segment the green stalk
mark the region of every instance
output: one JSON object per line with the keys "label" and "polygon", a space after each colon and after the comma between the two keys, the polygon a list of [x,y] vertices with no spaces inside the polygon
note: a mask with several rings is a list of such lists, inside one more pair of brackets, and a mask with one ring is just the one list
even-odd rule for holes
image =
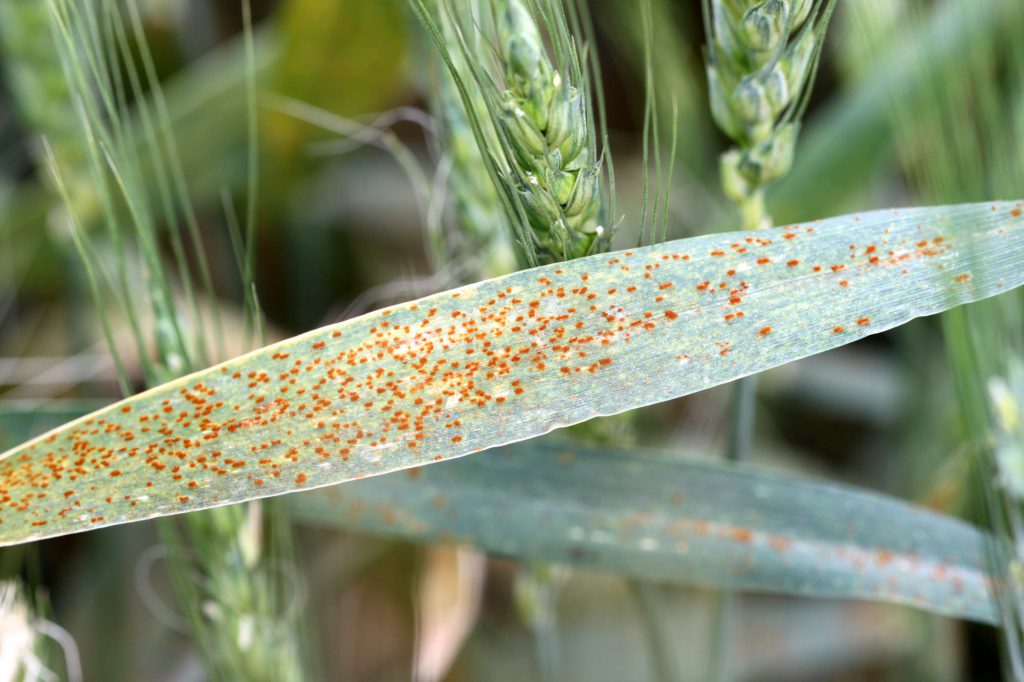
{"label": "green stalk", "polygon": [[683,673],[675,656],[672,638],[673,634],[669,625],[665,620],[663,608],[663,589],[658,585],[648,582],[632,580],[629,584],[633,599],[638,609],[651,651],[651,656],[655,673],[655,679],[661,682],[673,682],[683,679]]}
{"label": "green stalk", "polygon": [[515,583],[515,601],[520,616],[529,626],[536,653],[540,680],[544,682],[556,682],[561,679],[561,652],[557,613],[557,598],[569,570],[556,565],[535,562],[527,564],[520,564]]}
{"label": "green stalk", "polygon": [[[612,230],[604,227],[606,203],[615,199],[602,184],[602,164],[608,159],[609,181],[612,177],[610,155],[596,151],[607,143],[600,93],[597,100],[601,113],[600,146],[592,103],[592,89],[597,87],[596,57],[591,56],[590,70],[584,69],[578,57],[578,32],[590,26],[589,15],[572,2],[567,15],[560,0],[485,0],[460,3],[462,21],[457,20],[449,0],[439,0],[430,8],[421,0],[411,1],[434,40],[450,73],[442,74],[433,107],[445,127],[445,142],[453,163],[449,184],[456,209],[455,222],[464,243],[479,256],[474,273],[482,277],[494,277],[512,269],[508,237],[515,236],[524,255],[523,263],[565,261],[610,249]],[[522,565],[515,584],[520,615],[531,630],[542,680],[559,680],[560,656],[556,603],[563,576],[552,564]],[[550,40],[551,55],[542,37],[544,32]]]}
{"label": "green stalk", "polygon": [[[722,189],[737,209],[743,229],[754,230],[773,225],[765,204],[766,187],[786,175],[792,164],[799,125],[813,83],[822,41],[834,6],[834,0],[702,0],[707,42],[707,72],[713,119],[736,146],[721,155],[720,166]],[[739,379],[734,385],[726,453],[727,460],[740,463],[748,458],[756,419],[756,376]],[[731,593],[716,594],[713,629],[717,633],[710,680],[730,679],[726,664],[735,599]]]}
{"label": "green stalk", "polygon": [[[95,254],[91,235],[78,224],[76,205],[66,186],[56,155],[51,160],[56,183],[66,203],[76,245],[83,260],[108,343],[113,343],[103,302],[113,291],[133,329],[139,357],[145,362],[151,352],[138,320],[150,317],[157,362],[146,366],[145,377],[151,386],[198,369],[207,362],[207,341],[198,293],[191,280],[193,270],[186,258],[186,236],[197,254],[198,274],[208,299],[213,300],[212,282],[174,143],[168,132],[168,117],[135,1],[127,1],[127,17],[113,0],[96,0],[79,5],[68,0],[50,0],[47,7],[68,87],[76,103],[81,136],[86,140],[92,183],[100,197],[98,212],[117,255],[116,273],[111,277]],[[264,546],[265,525],[260,504],[226,507],[159,522],[159,529],[168,547],[174,584],[211,680],[304,680],[300,641],[293,631],[295,612],[284,613],[280,604],[286,597],[278,585],[285,563]],[[142,137],[156,173],[155,193],[146,190],[138,147],[129,143],[129,100],[141,124]],[[161,230],[167,230],[189,318],[179,315],[170,276],[160,252]],[[137,256],[145,274],[148,297],[133,295],[133,272],[128,260]],[[250,80],[253,74],[249,12],[245,12]],[[253,197],[249,199],[247,245],[252,241]],[[254,94],[249,86],[250,127],[255,128]],[[131,38],[142,57],[141,72],[132,59]],[[251,280],[251,247],[247,246],[244,274]],[[117,365],[124,390],[131,385],[122,363]],[[256,154],[254,129],[250,132],[251,156]],[[182,230],[176,221],[183,212],[188,227]],[[216,334],[223,334],[217,321]]]}

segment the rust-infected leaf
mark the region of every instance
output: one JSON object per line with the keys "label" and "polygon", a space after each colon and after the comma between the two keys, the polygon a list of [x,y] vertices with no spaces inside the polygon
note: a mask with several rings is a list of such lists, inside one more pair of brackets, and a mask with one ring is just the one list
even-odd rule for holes
{"label": "rust-infected leaf", "polygon": [[874,212],[757,232],[710,235],[533,269],[449,291],[304,334],[143,393],[71,423],[0,456],[0,545],[322,486],[455,457],[535,436],[566,425],[683,395],[767,369],[957,305],[1000,293],[1024,282],[1024,224],[1020,201]]}
{"label": "rust-infected leaf", "polygon": [[290,497],[281,509],[297,520],[364,533],[387,534],[425,542],[458,541],[521,560],[562,563],[675,584],[820,597],[869,600],[909,605],[935,613],[995,624],[998,612],[990,590],[985,535],[968,524],[890,497],[837,484],[790,477],[753,466],[632,449],[597,447],[552,436],[502,447],[489,454],[423,469],[415,476],[400,474],[320,490],[308,495]]}

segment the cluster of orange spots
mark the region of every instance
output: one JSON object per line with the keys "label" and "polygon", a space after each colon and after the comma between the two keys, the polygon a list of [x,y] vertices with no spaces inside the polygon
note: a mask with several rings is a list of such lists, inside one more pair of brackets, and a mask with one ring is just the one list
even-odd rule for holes
{"label": "cluster of orange spots", "polygon": [[728,537],[733,540],[745,544],[751,544],[753,540],[753,533],[749,528],[743,527],[732,527],[728,533]]}
{"label": "cluster of orange spots", "polygon": [[[486,304],[451,311],[448,322],[441,321],[437,306],[415,320],[411,314],[390,320],[391,310],[367,319],[361,343],[355,345],[315,338],[303,352],[275,350],[267,356],[279,364],[275,370],[222,367],[208,385],[197,383],[137,415],[134,429],[124,429],[124,447],[98,448],[89,441],[97,431],[70,432],[70,451],[103,451],[99,460],[64,460],[54,451],[56,476],[85,477],[111,463],[138,456],[155,474],[176,482],[185,490],[205,490],[209,474],[223,476],[237,469],[247,469],[246,478],[256,487],[282,475],[282,467],[299,464],[311,454],[327,461],[339,456],[345,462],[355,447],[363,453],[395,444],[414,449],[423,446],[436,423],[463,405],[484,408],[528,393],[528,383],[509,375],[524,368],[543,373],[552,365],[561,376],[595,371],[614,363],[611,357],[591,357],[591,348],[609,345],[617,335],[655,329],[655,312],[672,321],[679,316],[672,310],[649,310],[629,316],[621,306],[604,308],[593,302],[600,296],[585,286],[570,288],[555,285],[549,277],[537,280],[545,289],[520,298],[511,287],[498,292]],[[212,449],[223,435],[267,427],[279,423],[290,424],[288,445],[277,439],[246,445],[249,455]],[[587,313],[607,322],[606,327],[583,333]],[[22,483],[15,470],[7,470],[2,490]],[[299,486],[309,481],[309,473],[292,469],[289,473]],[[675,283],[663,280],[656,288],[664,298]],[[24,511],[36,493],[30,493],[18,506]],[[183,505],[195,498],[178,494],[175,498]],[[231,392],[230,405],[218,399],[223,392]],[[450,418],[444,426],[459,428],[461,421]],[[123,467],[108,470],[109,476],[121,477]],[[449,435],[450,443],[460,443],[464,435]],[[146,442],[134,447],[129,443],[137,436]],[[660,265],[645,266],[646,278]],[[340,331],[331,330],[330,339],[340,339]],[[41,478],[37,488],[50,484]]]}
{"label": "cluster of orange spots", "polygon": [[[240,481],[281,490],[290,485],[322,484],[319,467],[342,466],[363,474],[389,450],[424,462],[475,447],[471,420],[494,408],[513,415],[540,382],[567,382],[615,366],[617,346],[687,315],[712,316],[725,332],[718,340],[695,339],[694,357],[726,356],[753,338],[789,333],[780,321],[745,314],[740,305],[768,282],[824,271],[820,279],[847,288],[868,265],[891,266],[948,249],[941,237],[859,247],[841,242],[830,260],[854,260],[839,265],[804,263],[788,244],[748,234],[709,252],[713,258],[691,266],[689,254],[647,251],[636,256],[632,251],[604,262],[629,280],[610,282],[599,272],[568,274],[561,269],[531,276],[523,288],[497,284],[440,295],[431,307],[414,304],[383,311],[353,322],[343,331],[335,329],[270,350],[267,355],[232,364],[162,400],[118,406],[119,423],[89,419],[39,449],[40,456],[29,462],[0,461],[0,510],[28,511],[46,497],[49,486],[64,505],[59,515],[111,518],[100,505],[139,504],[139,498],[112,496],[105,502],[81,502],[111,478],[143,487],[139,477],[151,476],[144,486],[182,504],[209,500],[219,487],[209,483],[244,473]],[[814,230],[791,225],[780,236],[788,241]],[[872,321],[865,315],[854,323],[865,328]],[[677,262],[660,271],[662,262]]]}

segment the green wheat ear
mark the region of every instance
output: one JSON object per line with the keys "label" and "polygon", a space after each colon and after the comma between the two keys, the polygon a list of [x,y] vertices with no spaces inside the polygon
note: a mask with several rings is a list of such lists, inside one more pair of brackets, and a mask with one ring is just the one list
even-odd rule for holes
{"label": "green wheat ear", "polygon": [[[560,3],[549,0],[528,3],[521,0],[485,0],[480,22],[456,18],[471,13],[457,12],[449,0],[439,0],[431,6],[426,0],[413,0],[413,6],[426,26],[454,78],[473,131],[527,264],[568,260],[608,249],[613,231],[603,223],[602,170],[587,82]],[[553,45],[553,58],[545,45],[544,33]],[[464,10],[472,3],[464,2],[458,8]]]}
{"label": "green wheat ear", "polygon": [[538,28],[527,8],[518,0],[504,0],[496,24],[503,79],[506,89],[502,94],[499,124],[514,153],[511,168],[526,207],[531,226],[540,237],[541,244],[550,254],[569,259],[587,255],[604,229],[598,222],[601,205],[599,190],[600,162],[591,157],[590,131],[587,119],[587,101],[580,83],[573,84],[548,59]]}
{"label": "green wheat ear", "polygon": [[[432,109],[442,125],[441,143],[452,165],[447,183],[455,210],[454,220],[459,238],[456,243],[442,245],[437,249],[445,258],[454,257],[469,261],[468,274],[476,279],[485,279],[515,271],[519,267],[513,236],[497,188],[488,171],[486,163],[452,75],[442,66],[438,71],[435,86],[432,90]],[[482,120],[488,116],[485,100],[475,90],[471,94],[473,114]],[[457,40],[454,25],[442,14],[438,19],[446,40],[454,44]],[[452,58],[458,69],[464,72],[468,69],[460,52],[454,52]],[[499,147],[492,127],[485,129],[491,140],[489,148]]]}
{"label": "green wheat ear", "polygon": [[721,174],[723,190],[740,208],[747,230],[770,225],[764,206],[764,188],[784,176],[791,168],[799,124],[813,81],[822,40],[836,0],[704,0],[705,28],[707,36],[707,74],[712,115],[717,125],[736,145],[721,156]]}
{"label": "green wheat ear", "polygon": [[[109,327],[104,304],[112,298],[130,324],[147,383],[152,386],[175,379],[209,362],[205,325],[193,277],[202,282],[206,300],[214,299],[212,280],[168,121],[166,107],[147,43],[137,0],[118,2],[51,0],[41,4],[46,10],[69,96],[75,101],[79,136],[90,143],[85,148],[105,232],[94,235],[82,231],[78,207],[71,199],[54,146],[46,144],[53,180],[65,203],[72,235],[88,275],[92,294],[105,330]],[[210,679],[295,681],[303,679],[302,643],[294,616],[283,607],[278,582],[284,554],[276,554],[283,539],[265,548],[262,536],[275,534],[286,539],[286,530],[272,523],[268,533],[258,504],[211,509],[179,520],[163,519],[158,528],[168,552],[169,571],[195,643]],[[255,117],[254,64],[251,16],[247,0],[242,3],[250,121],[250,174],[245,246],[252,243],[255,190]],[[137,254],[145,274],[145,294],[139,294],[127,266]],[[97,245],[103,236],[110,240],[115,258],[112,266],[99,259]],[[251,250],[238,258],[247,288],[251,285]],[[143,183],[144,156],[152,161],[154,189]],[[160,252],[162,238],[169,242],[173,260]],[[131,384],[122,366],[118,367],[126,394]],[[117,357],[118,347],[107,332],[111,352]],[[127,136],[138,125],[138,140]],[[250,308],[259,311],[254,298]]]}

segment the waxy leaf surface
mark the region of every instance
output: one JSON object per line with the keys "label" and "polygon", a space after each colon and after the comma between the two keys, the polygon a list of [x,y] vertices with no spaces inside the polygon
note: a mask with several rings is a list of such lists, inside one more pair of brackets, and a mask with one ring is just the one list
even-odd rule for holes
{"label": "waxy leaf surface", "polygon": [[989,623],[997,621],[986,572],[985,535],[967,524],[885,496],[839,485],[787,477],[750,466],[670,457],[663,453],[595,447],[552,436],[500,448],[486,455],[289,497],[284,508],[292,517],[317,524],[426,541],[464,542],[517,559],[554,562],[607,570],[623,575],[687,585],[835,598],[866,599],[913,606],[937,613]]}
{"label": "waxy leaf surface", "polygon": [[156,388],[101,410],[0,455],[0,545],[327,485],[433,462],[540,435],[556,428],[687,394],[844,344],[913,319],[1019,286],[1024,279],[1024,202],[993,203],[881,211],[756,232],[709,235],[528,270],[424,298],[304,334]]}

